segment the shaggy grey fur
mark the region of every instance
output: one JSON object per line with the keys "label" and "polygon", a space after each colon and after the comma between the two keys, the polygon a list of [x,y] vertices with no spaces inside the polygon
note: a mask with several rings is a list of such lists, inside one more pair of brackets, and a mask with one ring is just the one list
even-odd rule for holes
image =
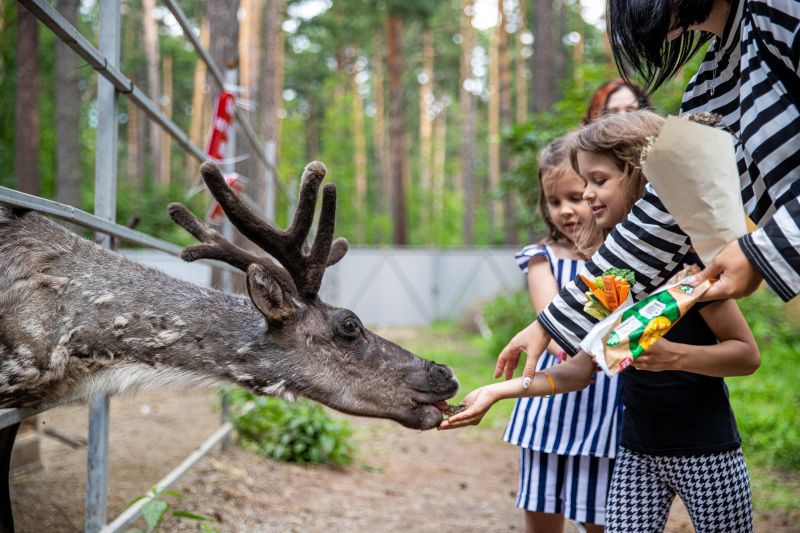
{"label": "shaggy grey fur", "polygon": [[[441,420],[441,411],[432,405],[455,394],[457,383],[450,369],[419,358],[367,330],[352,312],[326,305],[317,298],[299,298],[282,290],[268,271],[253,265],[247,275],[252,299],[203,288],[170,277],[158,271],[131,262],[72,233],[36,213],[15,210],[0,203],[0,406],[25,406],[86,398],[94,392],[120,393],[143,385],[230,380],[261,394],[303,395],[339,410],[359,415],[389,418],[413,428],[432,428]],[[267,320],[269,313],[279,313],[280,321]]]}

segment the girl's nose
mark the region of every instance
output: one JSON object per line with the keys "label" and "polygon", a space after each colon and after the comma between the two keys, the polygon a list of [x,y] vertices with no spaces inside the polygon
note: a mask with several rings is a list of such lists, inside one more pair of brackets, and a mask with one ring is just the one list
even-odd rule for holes
{"label": "girl's nose", "polygon": [[563,202],[560,209],[560,213],[563,215],[568,215],[574,213],[574,209],[570,202]]}
{"label": "girl's nose", "polygon": [[595,196],[595,192],[588,187],[584,190],[582,198],[587,201],[591,201]]}

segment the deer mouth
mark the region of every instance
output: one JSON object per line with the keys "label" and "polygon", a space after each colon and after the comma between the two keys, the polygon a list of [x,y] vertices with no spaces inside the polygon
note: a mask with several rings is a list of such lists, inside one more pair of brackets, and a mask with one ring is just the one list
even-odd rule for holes
{"label": "deer mouth", "polygon": [[403,420],[397,420],[403,425],[410,428],[424,430],[433,429],[439,425],[443,419],[443,413],[448,407],[447,399],[452,398],[456,394],[458,387],[456,383],[456,386],[445,394],[433,395],[416,400],[412,400],[412,406],[408,418]]}

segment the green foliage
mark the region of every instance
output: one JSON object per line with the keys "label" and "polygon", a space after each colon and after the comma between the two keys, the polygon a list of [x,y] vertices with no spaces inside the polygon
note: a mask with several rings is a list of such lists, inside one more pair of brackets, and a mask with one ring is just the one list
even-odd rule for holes
{"label": "green foliage", "polygon": [[321,405],[305,399],[292,402],[272,397],[256,396],[242,389],[233,389],[229,397],[233,410],[232,421],[238,432],[240,444],[245,448],[275,460],[300,463],[324,463],[338,468],[352,463],[353,448],[349,441],[352,432],[348,421],[332,418]]}
{"label": "green foliage", "polygon": [[490,334],[487,340],[487,349],[495,358],[516,333],[530,324],[535,318],[529,294],[525,290],[509,295],[501,295],[485,305],[483,309],[483,317]]}
{"label": "green foliage", "polygon": [[128,182],[121,182],[118,194],[120,201],[117,208],[117,222],[126,226],[135,217],[140,220],[137,230],[180,245],[187,245],[196,243],[195,239],[171,220],[167,212],[167,206],[172,202],[181,202],[192,210],[195,214],[204,220],[208,204],[207,194],[198,194],[188,199],[184,186],[174,184],[168,187],[161,187],[139,192]]}
{"label": "green foliage", "polygon": [[166,490],[159,491],[153,486],[146,494],[135,499],[128,505],[130,506],[144,499],[148,500],[141,509],[141,515],[147,525],[147,529],[131,529],[126,533],[149,533],[162,530],[164,521],[170,516],[175,518],[200,522],[202,531],[208,533],[214,533],[218,531],[210,526],[208,522],[214,522],[212,518],[187,511],[175,510],[169,516],[169,510],[173,508],[176,501],[185,499],[184,495],[178,492]]}
{"label": "green foliage", "polygon": [[760,369],[752,376],[727,379],[732,403],[742,438],[744,451],[752,463],[772,467],[800,470],[800,411],[797,407],[800,403],[800,390],[796,387],[800,377],[800,336],[784,315],[785,306],[771,291],[761,290],[740,302],[742,311],[749,323],[759,345],[762,361]]}

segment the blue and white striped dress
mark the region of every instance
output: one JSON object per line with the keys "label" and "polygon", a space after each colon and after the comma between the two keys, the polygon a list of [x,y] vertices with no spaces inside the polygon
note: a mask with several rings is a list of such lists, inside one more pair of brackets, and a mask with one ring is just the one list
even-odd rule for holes
{"label": "blue and white striped dress", "polygon": [[[608,377],[602,372],[596,372],[596,381],[581,391],[557,395],[547,398],[539,397],[518,399],[503,439],[512,444],[540,452],[571,456],[585,456],[615,458],[622,420],[622,406],[619,398],[620,392],[618,376]],[[548,245],[528,245],[515,255],[520,268],[527,274],[530,257],[541,256],[547,257],[559,288],[563,287],[576,276],[585,262],[581,260],[557,258]],[[537,370],[543,370],[558,364],[557,356],[545,351],[538,361]]]}

